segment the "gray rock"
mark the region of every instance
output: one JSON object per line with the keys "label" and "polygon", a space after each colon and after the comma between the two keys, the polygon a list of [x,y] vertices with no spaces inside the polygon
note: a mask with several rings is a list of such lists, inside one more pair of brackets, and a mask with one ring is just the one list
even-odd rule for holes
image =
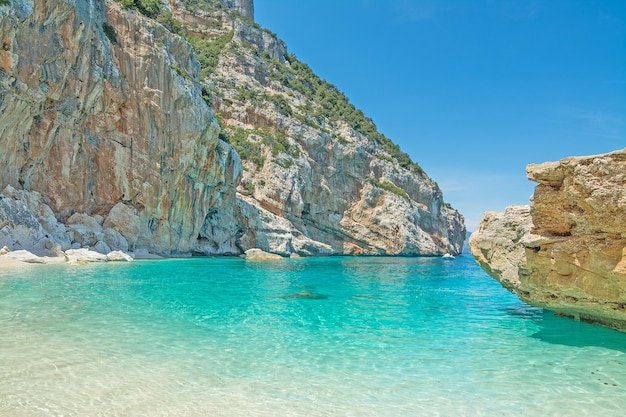
{"label": "gray rock", "polygon": [[127,252],[129,248],[128,242],[126,240],[120,233],[113,229],[109,228],[105,228],[103,232],[103,239],[106,244],[113,250],[120,250],[124,252]]}
{"label": "gray rock", "polygon": [[108,254],[110,251],[111,253],[111,248],[104,242],[102,241],[98,241],[93,247],[92,249],[97,252],[103,254]]}
{"label": "gray rock", "polygon": [[[71,225],[80,226],[91,230],[95,232],[102,232],[102,227],[100,222],[95,218],[83,213],[75,213],[66,220],[66,225],[70,226]],[[102,215],[98,217],[102,220]]]}
{"label": "gray rock", "polygon": [[41,257],[30,252],[26,250],[17,250],[8,253],[4,255],[8,258],[18,261],[29,263],[47,263],[47,257]]}
{"label": "gray rock", "polygon": [[140,219],[136,210],[133,208],[122,203],[117,203],[110,211],[103,223],[103,227],[113,229],[117,231],[123,236],[129,246],[132,247],[136,243],[140,233]]}

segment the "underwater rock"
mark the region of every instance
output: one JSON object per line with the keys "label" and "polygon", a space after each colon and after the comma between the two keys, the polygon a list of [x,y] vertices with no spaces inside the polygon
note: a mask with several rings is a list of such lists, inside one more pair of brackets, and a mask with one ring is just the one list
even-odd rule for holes
{"label": "underwater rock", "polygon": [[320,294],[312,292],[308,290],[303,290],[298,292],[289,294],[282,296],[282,298],[289,299],[303,299],[318,300],[327,299],[329,295]]}

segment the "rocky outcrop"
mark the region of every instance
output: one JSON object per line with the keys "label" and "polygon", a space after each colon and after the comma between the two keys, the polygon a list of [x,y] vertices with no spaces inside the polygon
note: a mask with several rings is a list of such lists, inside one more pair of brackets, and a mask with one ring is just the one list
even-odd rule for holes
{"label": "rocky outcrop", "polygon": [[238,12],[244,17],[250,20],[254,21],[254,9],[253,0],[220,0],[225,6]]}
{"label": "rocky outcrop", "polygon": [[576,157],[527,167],[528,178],[538,183],[529,207],[510,207],[503,213],[486,213],[477,230],[470,237],[470,248],[477,262],[491,275],[527,303],[549,309],[563,315],[620,329],[626,329],[626,149],[611,153],[586,157]]}

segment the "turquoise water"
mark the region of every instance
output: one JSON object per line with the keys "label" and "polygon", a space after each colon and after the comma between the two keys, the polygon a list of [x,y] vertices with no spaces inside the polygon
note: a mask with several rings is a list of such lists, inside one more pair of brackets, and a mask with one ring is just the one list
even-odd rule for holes
{"label": "turquoise water", "polygon": [[237,259],[202,259],[143,261],[119,264],[25,266],[14,270],[0,270],[0,416],[509,416],[623,416],[626,405],[626,334],[558,317],[539,309],[528,307],[483,273],[469,256],[449,261],[433,258],[309,258],[270,262],[248,262]]}

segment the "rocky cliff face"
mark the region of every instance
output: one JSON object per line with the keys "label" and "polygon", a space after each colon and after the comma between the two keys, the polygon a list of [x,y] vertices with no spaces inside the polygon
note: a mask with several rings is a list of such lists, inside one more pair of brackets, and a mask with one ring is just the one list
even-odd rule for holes
{"label": "rocky cliff face", "polygon": [[130,224],[117,223],[113,226],[130,244],[163,254],[189,253],[210,207],[221,204],[238,179],[241,166],[227,144],[217,146],[219,128],[212,113],[202,99],[198,79],[200,67],[190,45],[153,20],[133,11],[122,9],[117,3],[94,0],[78,2],[17,0],[1,8],[2,68],[0,72],[0,157],[3,161],[0,182],[15,188],[39,192],[63,224],[74,212],[106,216],[118,205],[122,205]]}
{"label": "rocky cliff face", "polygon": [[[381,254],[436,255],[460,252],[465,233],[462,217],[444,202],[438,186],[387,139],[333,87],[323,83],[286,51],[285,45],[270,32],[254,25],[252,0],[163,0],[158,15],[125,8],[115,1],[87,0],[81,2],[13,0],[0,7],[0,155],[0,186],[4,189],[0,214],[1,243],[16,248],[31,246],[40,248],[107,245],[111,249],[144,250],[163,255],[202,254],[238,254],[254,246],[280,254]],[[21,227],[33,220],[25,214],[17,217],[6,214],[18,206],[26,209],[41,226],[28,233]],[[319,95],[342,103],[335,113]]]}
{"label": "rocky cliff face", "polygon": [[569,158],[560,161],[527,166],[528,178],[538,183],[529,206],[508,208],[504,213],[486,213],[477,230],[470,236],[470,248],[478,263],[491,275],[529,304],[546,308],[563,315],[620,329],[626,329],[626,149],[603,155]]}
{"label": "rocky cliff face", "polygon": [[[218,52],[218,61],[203,73],[207,92],[211,97],[212,107],[221,120],[224,137],[239,151],[244,167],[242,180],[237,190],[243,234],[237,237],[240,247],[257,246],[274,253],[333,254],[439,255],[460,252],[465,236],[462,216],[445,203],[440,189],[422,170],[386,138],[377,132],[373,123],[351,105],[342,93],[316,76],[307,66],[288,53],[284,44],[272,34],[248,21],[220,12],[205,11],[203,22],[196,15],[190,20],[183,1],[176,13],[192,36],[208,36]],[[201,41],[191,42],[198,50],[205,48]]]}

